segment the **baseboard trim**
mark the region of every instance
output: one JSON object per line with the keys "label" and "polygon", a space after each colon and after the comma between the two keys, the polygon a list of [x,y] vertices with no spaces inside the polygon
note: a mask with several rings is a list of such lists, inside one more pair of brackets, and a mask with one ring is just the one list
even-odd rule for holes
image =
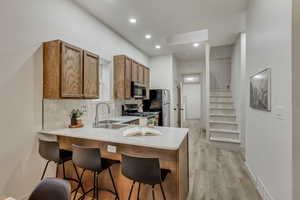
{"label": "baseboard trim", "polygon": [[246,161],[244,162],[247,170],[247,172],[252,181],[255,185],[259,193],[263,200],[274,200],[274,199],[267,189],[266,187],[258,176],[256,176],[256,175],[251,169],[247,162]]}
{"label": "baseboard trim", "polygon": [[28,200],[30,196],[30,194],[27,194],[23,195],[20,197],[16,199],[18,200]]}

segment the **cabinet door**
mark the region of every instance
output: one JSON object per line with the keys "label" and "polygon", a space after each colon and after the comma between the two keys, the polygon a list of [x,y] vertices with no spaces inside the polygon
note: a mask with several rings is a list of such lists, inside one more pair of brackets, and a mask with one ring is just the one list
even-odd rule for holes
{"label": "cabinet door", "polygon": [[84,53],[84,69],[83,76],[84,74],[83,87],[83,93],[85,98],[88,98],[95,99],[99,98],[99,56],[96,55],[86,51]]}
{"label": "cabinet door", "polygon": [[84,95],[82,94],[83,80],[82,74],[83,68],[83,51],[79,48],[78,48],[66,43],[62,43],[61,68],[61,97],[64,98],[80,98]]}
{"label": "cabinet door", "polygon": [[149,91],[150,87],[150,71],[149,69],[145,67],[144,70],[144,84],[146,87],[146,99],[149,99],[150,97]]}
{"label": "cabinet door", "polygon": [[138,80],[138,67],[139,69],[138,63],[137,63],[133,61],[132,62],[132,78],[131,76],[132,80],[132,81],[137,82]]}
{"label": "cabinet door", "polygon": [[138,82],[140,83],[144,83],[144,67],[142,65],[138,65]]}
{"label": "cabinet door", "polygon": [[117,99],[124,99],[125,95],[125,63],[126,61],[125,56],[114,56],[114,98]]}
{"label": "cabinet door", "polygon": [[126,57],[125,62],[125,99],[130,99],[131,97],[131,83],[132,77],[131,79],[132,75],[132,61],[131,59]]}

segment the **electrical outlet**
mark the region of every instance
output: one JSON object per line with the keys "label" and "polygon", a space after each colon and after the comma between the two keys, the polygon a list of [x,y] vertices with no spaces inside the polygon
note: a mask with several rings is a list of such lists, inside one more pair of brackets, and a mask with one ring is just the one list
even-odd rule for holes
{"label": "electrical outlet", "polygon": [[108,145],[107,147],[107,151],[112,153],[116,153],[117,151],[117,147],[112,145]]}
{"label": "electrical outlet", "polygon": [[86,104],[82,104],[84,105],[81,105],[81,111],[83,112],[87,112],[88,109]]}

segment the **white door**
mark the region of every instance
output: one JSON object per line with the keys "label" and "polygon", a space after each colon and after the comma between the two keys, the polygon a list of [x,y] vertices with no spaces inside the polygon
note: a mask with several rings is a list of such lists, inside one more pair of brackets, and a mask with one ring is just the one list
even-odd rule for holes
{"label": "white door", "polygon": [[183,84],[183,92],[185,108],[185,112],[186,118],[187,120],[192,119],[200,119],[201,115],[200,113],[201,111],[201,89],[200,84]]}

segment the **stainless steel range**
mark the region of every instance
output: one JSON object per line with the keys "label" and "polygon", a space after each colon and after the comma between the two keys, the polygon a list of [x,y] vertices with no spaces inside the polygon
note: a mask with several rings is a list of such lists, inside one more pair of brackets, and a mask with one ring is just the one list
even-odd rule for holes
{"label": "stainless steel range", "polygon": [[156,111],[152,112],[139,112],[138,104],[126,104],[122,106],[122,115],[125,116],[137,116],[146,117],[154,115],[158,115],[161,113]]}

